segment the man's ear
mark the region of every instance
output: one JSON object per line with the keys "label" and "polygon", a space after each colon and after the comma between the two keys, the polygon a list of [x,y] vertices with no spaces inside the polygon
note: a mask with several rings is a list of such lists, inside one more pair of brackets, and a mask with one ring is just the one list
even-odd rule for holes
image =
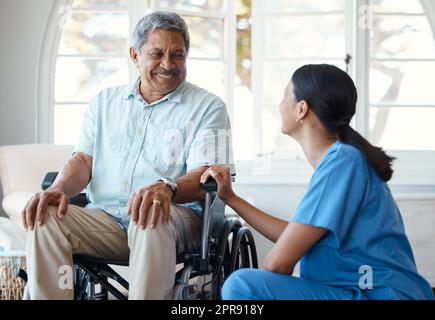
{"label": "man's ear", "polygon": [[135,66],[138,67],[138,63],[137,59],[138,53],[134,47],[130,47],[129,51],[131,59]]}

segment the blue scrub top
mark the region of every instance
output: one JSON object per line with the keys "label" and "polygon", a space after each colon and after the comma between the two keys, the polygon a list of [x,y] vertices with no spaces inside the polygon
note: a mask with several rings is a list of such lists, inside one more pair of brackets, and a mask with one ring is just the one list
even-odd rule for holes
{"label": "blue scrub top", "polygon": [[353,146],[337,141],[328,150],[312,176],[308,189],[291,220],[291,221],[328,229],[327,234],[302,257],[300,268],[301,277],[328,285],[347,288],[355,291],[360,299],[434,299],[432,289],[427,281],[418,274],[411,247],[406,235],[401,215],[388,186],[368,164],[361,152]]}

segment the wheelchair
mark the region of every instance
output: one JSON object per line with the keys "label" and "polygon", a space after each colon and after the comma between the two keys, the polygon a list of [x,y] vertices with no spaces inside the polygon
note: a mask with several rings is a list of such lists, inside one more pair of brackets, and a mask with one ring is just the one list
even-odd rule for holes
{"label": "wheelchair", "polygon": [[[205,200],[203,204],[201,236],[201,245],[199,250],[184,253],[177,257],[177,265],[183,264],[182,268],[176,272],[173,294],[173,300],[219,300],[222,285],[226,278],[234,271],[241,268],[258,268],[258,262],[255,243],[251,231],[243,225],[240,219],[233,217],[226,217],[224,211],[225,205],[216,193],[218,184],[211,177],[202,187],[205,192]],[[76,300],[107,300],[110,294],[118,300],[127,300],[126,296],[108,281],[112,279],[128,292],[129,283],[109,265],[128,266],[128,261],[103,260],[83,255],[73,255],[73,268],[74,296]],[[85,192],[70,199],[70,204],[84,207],[88,202]],[[55,180],[58,172],[48,172],[41,185],[42,190],[46,190]],[[201,284],[191,282],[200,277],[208,280]],[[99,285],[99,290],[97,293],[97,285]]]}

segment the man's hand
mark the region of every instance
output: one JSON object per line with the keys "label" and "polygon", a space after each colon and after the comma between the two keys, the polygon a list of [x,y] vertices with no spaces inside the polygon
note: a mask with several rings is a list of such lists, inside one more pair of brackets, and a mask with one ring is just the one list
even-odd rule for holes
{"label": "man's hand", "polygon": [[59,219],[63,218],[67,211],[69,200],[67,196],[63,192],[59,191],[54,191],[48,190],[41,192],[35,194],[28,202],[25,207],[22,211],[22,223],[26,231],[29,229],[33,230],[35,224],[42,225],[44,221],[45,217],[46,211],[49,205],[54,205],[58,206],[57,215]]}
{"label": "man's hand", "polygon": [[160,181],[145,187],[141,188],[133,193],[130,197],[127,207],[127,213],[131,215],[131,219],[134,224],[138,224],[141,229],[145,229],[148,219],[148,215],[151,209],[151,216],[149,222],[150,227],[154,229],[157,224],[162,211],[163,215],[162,221],[165,224],[169,223],[170,207],[172,196],[172,191],[170,187],[163,182]]}

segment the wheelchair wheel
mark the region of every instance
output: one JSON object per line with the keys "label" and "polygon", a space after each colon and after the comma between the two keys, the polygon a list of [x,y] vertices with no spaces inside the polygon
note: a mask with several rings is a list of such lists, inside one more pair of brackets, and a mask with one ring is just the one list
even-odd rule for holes
{"label": "wheelchair wheel", "polygon": [[88,298],[87,294],[87,290],[89,282],[89,278],[83,271],[80,267],[75,265],[74,268],[74,300],[87,300]]}
{"label": "wheelchair wheel", "polygon": [[258,261],[256,251],[255,243],[251,231],[247,227],[243,227],[236,231],[236,235],[237,236],[233,237],[231,253],[229,267],[229,273],[242,268],[258,268]]}
{"label": "wheelchair wheel", "polygon": [[230,260],[231,256],[230,247],[230,236],[239,230],[242,226],[240,220],[235,218],[231,218],[226,221],[219,235],[215,253],[214,258],[214,266],[212,276],[210,295],[210,300],[219,300],[220,296],[221,288],[225,279],[228,277],[231,272],[230,267]]}

